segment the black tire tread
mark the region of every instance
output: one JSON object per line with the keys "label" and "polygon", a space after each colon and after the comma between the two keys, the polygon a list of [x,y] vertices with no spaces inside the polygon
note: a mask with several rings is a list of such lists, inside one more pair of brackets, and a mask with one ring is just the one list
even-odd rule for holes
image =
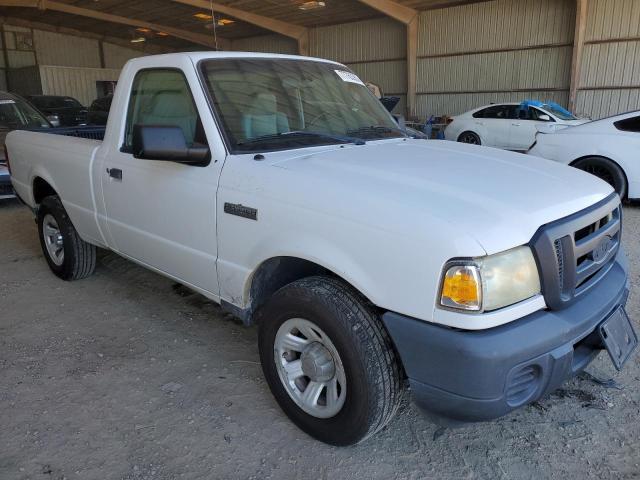
{"label": "black tire tread", "polygon": [[[78,234],[61,202],[60,198],[57,196],[49,196],[43,199],[39,208],[38,221],[41,222],[45,212],[49,212],[55,217],[64,236],[65,246],[70,243],[70,250],[65,249],[65,258],[62,269],[58,271],[54,270],[54,273],[64,280],[72,281],[82,279],[91,275],[95,271],[97,251],[95,246],[84,241]],[[43,251],[46,257],[49,254],[45,251]],[[70,257],[66,252],[71,251]]]}
{"label": "black tire tread", "polygon": [[374,307],[353,288],[339,279],[325,276],[305,277],[282,288],[291,292],[300,289],[313,291],[320,294],[320,298],[329,300],[322,306],[335,311],[333,317],[339,320],[346,319],[349,323],[343,326],[355,333],[357,338],[356,348],[365,366],[369,380],[374,382],[379,396],[370,400],[371,415],[368,430],[356,443],[362,442],[383,428],[395,415],[404,395],[403,382],[403,374],[392,342]]}

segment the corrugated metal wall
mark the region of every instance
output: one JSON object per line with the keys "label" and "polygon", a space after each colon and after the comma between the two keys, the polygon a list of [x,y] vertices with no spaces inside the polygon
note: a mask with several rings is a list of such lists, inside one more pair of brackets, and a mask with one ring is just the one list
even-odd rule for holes
{"label": "corrugated metal wall", "polygon": [[554,101],[566,105],[568,101],[572,47],[575,19],[575,0],[495,0],[488,2],[422,12],[420,18],[417,89],[418,93],[418,111],[421,116],[436,114],[457,114],[478,106],[498,101],[512,101],[530,98]]}
{"label": "corrugated metal wall", "polygon": [[577,97],[577,112],[596,118],[600,118],[627,111],[640,109],[640,0],[590,0],[588,4],[587,22],[581,72]]}
{"label": "corrugated metal wall", "polygon": [[80,67],[101,68],[100,62],[99,42],[94,39],[84,38],[45,31],[37,30],[33,30],[33,36],[34,44],[37,57],[37,63],[41,65],[52,65],[72,67]]}
{"label": "corrugated metal wall", "polygon": [[97,96],[97,92],[96,81],[117,81],[120,71],[119,69],[102,69],[71,67],[49,66],[39,66],[42,85],[42,93],[53,95],[70,95],[77,99],[84,105],[89,105]]}
{"label": "corrugated metal wall", "polygon": [[291,38],[280,35],[274,34],[272,35],[264,35],[258,36],[235,40],[232,43],[232,49],[235,51],[262,52],[266,53],[297,54],[297,41]]}
{"label": "corrugated metal wall", "polygon": [[131,59],[146,55],[143,51],[127,48],[105,42],[102,46],[103,50],[104,68],[111,69],[121,69],[127,61]]}
{"label": "corrugated metal wall", "polygon": [[391,19],[385,18],[373,20],[315,28],[310,31],[310,55],[335,60],[347,65],[357,73],[363,81],[368,81],[378,84],[386,95],[400,96],[401,101],[394,111],[401,112],[405,111],[407,85],[406,72],[406,33],[404,25]]}

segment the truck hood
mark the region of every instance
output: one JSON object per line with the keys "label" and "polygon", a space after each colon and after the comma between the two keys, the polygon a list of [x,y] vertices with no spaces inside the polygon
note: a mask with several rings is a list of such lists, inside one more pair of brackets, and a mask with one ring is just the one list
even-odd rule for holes
{"label": "truck hood", "polygon": [[[585,172],[540,158],[491,148],[444,141],[396,139],[384,141],[370,142],[362,146],[349,146],[297,151],[299,155],[291,156],[292,151],[268,154],[273,166],[290,170],[311,179],[318,188],[326,187],[327,194],[344,196],[338,200],[350,205],[360,202],[364,216],[357,221],[389,223],[375,211],[391,215],[397,210],[397,216],[406,219],[405,231],[429,226],[426,219],[436,217],[439,221],[432,224],[448,223],[453,230],[473,237],[488,254],[499,252],[528,242],[540,226],[584,209],[611,194],[613,190],[608,184]],[[345,187],[337,190],[331,186],[337,184]]]}

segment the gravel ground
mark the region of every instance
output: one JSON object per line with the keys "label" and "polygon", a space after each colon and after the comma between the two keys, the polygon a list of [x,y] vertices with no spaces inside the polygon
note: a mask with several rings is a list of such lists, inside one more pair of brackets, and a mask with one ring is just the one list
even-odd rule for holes
{"label": "gravel ground", "polygon": [[[74,283],[61,282],[49,271],[40,251],[36,227],[28,210],[11,201],[0,206],[0,479],[171,479],[175,478],[312,479],[532,478],[640,478],[640,355],[636,355],[618,375],[603,353],[588,370],[599,379],[615,379],[615,388],[605,388],[586,376],[575,379],[546,399],[494,422],[444,430],[428,422],[408,400],[391,424],[363,445],[336,449],[316,442],[294,427],[279,409],[264,382],[258,361],[256,328],[244,328],[204,298],[112,254],[101,252],[95,276]],[[626,207],[623,235],[631,263],[632,290],[627,311],[638,325],[640,294],[640,207]]]}

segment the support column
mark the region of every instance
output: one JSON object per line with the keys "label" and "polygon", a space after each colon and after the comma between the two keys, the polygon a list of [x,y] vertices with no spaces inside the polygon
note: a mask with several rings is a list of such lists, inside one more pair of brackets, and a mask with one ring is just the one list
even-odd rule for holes
{"label": "support column", "polygon": [[419,22],[419,15],[417,15],[406,25],[407,33],[407,114],[408,118],[416,117],[417,112],[417,58]]}
{"label": "support column", "polygon": [[586,28],[587,12],[588,0],[576,0],[576,21],[573,46],[569,99],[568,107],[570,111],[575,112],[577,105],[577,95],[580,85],[581,69]]}

